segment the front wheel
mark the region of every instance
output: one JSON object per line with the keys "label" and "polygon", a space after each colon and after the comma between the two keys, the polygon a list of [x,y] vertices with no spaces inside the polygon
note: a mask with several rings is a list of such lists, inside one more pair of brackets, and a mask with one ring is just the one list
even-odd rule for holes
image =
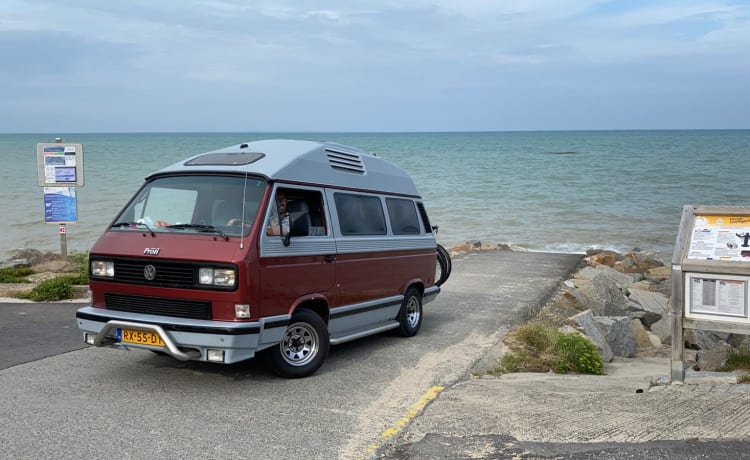
{"label": "front wheel", "polygon": [[320,316],[309,310],[301,310],[295,313],[279,344],[265,351],[263,356],[271,368],[277,375],[288,378],[297,378],[306,377],[317,371],[323,363],[329,351],[329,334],[325,323]]}
{"label": "front wheel", "polygon": [[417,334],[422,324],[422,296],[419,290],[414,287],[410,287],[407,291],[405,297],[398,315],[399,326],[398,330],[401,336],[410,337]]}

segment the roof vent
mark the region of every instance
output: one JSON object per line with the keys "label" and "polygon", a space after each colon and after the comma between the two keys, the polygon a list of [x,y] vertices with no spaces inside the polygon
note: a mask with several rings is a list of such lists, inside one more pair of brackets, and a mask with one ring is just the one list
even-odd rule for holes
{"label": "roof vent", "polygon": [[258,152],[215,152],[213,153],[209,153],[193,158],[185,163],[186,166],[237,166],[246,165],[257,161],[265,156],[265,154]]}
{"label": "roof vent", "polygon": [[365,168],[360,154],[354,151],[347,151],[343,148],[333,148],[329,147],[325,149],[330,164],[333,169],[362,174],[366,173]]}

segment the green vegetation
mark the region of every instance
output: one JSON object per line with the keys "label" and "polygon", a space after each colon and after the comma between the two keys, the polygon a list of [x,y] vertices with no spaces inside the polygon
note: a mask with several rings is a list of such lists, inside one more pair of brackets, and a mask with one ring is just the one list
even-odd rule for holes
{"label": "green vegetation", "polygon": [[737,383],[744,384],[750,383],[750,374],[742,374],[737,377]]}
{"label": "green vegetation", "polygon": [[723,371],[750,370],[750,353],[744,352],[734,352],[729,355],[724,366],[719,370]]}
{"label": "green vegetation", "polygon": [[36,286],[30,291],[18,294],[18,297],[35,301],[56,301],[73,297],[73,285],[70,280],[74,277],[68,276],[62,276],[43,281]]}
{"label": "green vegetation", "polygon": [[579,334],[565,334],[558,331],[555,327],[537,322],[531,322],[522,325],[510,332],[507,340],[510,350],[504,354],[493,373],[498,374],[513,372],[547,372],[593,374],[598,375],[603,372],[603,361],[601,355],[591,341]]}
{"label": "green vegetation", "polygon": [[77,275],[73,276],[69,276],[71,284],[78,285],[87,285],[89,281],[88,276],[88,253],[76,253],[70,256],[69,255],[69,260],[75,263],[78,267],[78,271]]}
{"label": "green vegetation", "polygon": [[[16,297],[40,302],[43,301],[54,301],[72,298],[74,294],[73,285],[88,285],[88,253],[75,253],[68,256],[68,260],[76,265],[75,274],[67,273],[41,282],[29,291],[16,294]],[[27,283],[31,282],[25,278],[34,273],[33,268],[23,267],[0,269],[0,283]]]}
{"label": "green vegetation", "polygon": [[28,267],[9,267],[7,268],[0,269],[0,283],[27,283],[30,281],[25,278],[33,273],[33,270]]}

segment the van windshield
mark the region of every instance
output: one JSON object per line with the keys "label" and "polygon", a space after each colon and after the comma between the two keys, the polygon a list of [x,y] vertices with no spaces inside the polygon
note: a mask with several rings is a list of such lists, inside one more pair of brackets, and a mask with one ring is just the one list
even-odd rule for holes
{"label": "van windshield", "polygon": [[232,176],[211,175],[203,176],[190,175],[161,177],[146,183],[143,187],[119,215],[112,225],[112,230],[214,234],[227,238],[232,236],[247,235],[256,217],[261,199],[267,183],[263,179]]}

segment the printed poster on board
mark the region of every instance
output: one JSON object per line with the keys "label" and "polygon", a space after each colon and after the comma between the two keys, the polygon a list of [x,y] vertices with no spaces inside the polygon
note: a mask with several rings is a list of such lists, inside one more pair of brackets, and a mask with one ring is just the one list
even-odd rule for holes
{"label": "printed poster on board", "polygon": [[698,260],[734,261],[750,262],[750,216],[717,216],[703,215],[698,217],[696,215],[687,258]]}
{"label": "printed poster on board", "polygon": [[53,145],[43,147],[44,171],[45,183],[50,184],[74,184],[78,181],[77,174],[76,153],[75,146],[71,145]]}
{"label": "printed poster on board", "polygon": [[44,187],[44,211],[45,223],[73,223],[77,221],[77,203],[75,187]]}

